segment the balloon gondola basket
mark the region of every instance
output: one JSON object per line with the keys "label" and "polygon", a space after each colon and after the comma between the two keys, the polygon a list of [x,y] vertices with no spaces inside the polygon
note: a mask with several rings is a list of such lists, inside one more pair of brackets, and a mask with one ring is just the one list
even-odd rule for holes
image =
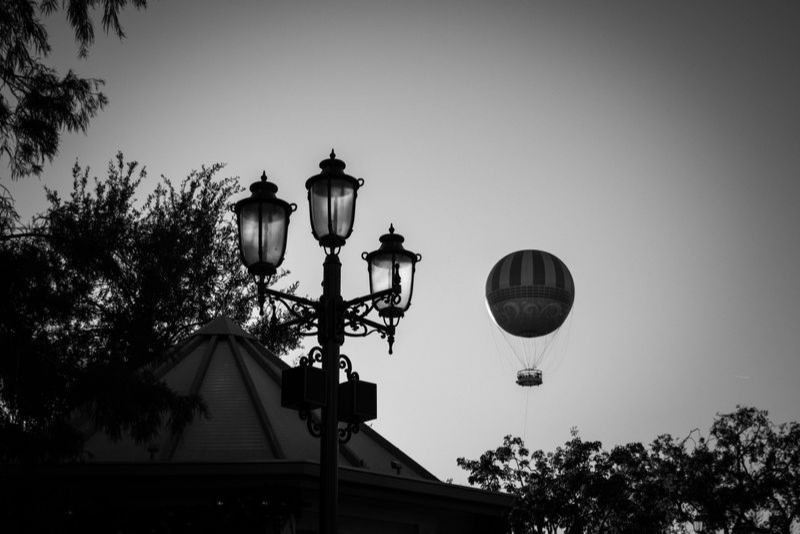
{"label": "balloon gondola basket", "polygon": [[538,386],[542,384],[542,371],[538,369],[522,369],[517,374],[517,384],[521,386],[526,387]]}

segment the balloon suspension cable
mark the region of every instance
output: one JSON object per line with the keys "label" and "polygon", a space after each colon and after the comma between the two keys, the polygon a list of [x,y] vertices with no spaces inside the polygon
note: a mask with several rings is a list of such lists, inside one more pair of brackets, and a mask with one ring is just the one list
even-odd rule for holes
{"label": "balloon suspension cable", "polygon": [[530,396],[531,388],[527,388],[526,394],[525,411],[523,431],[523,441],[527,441],[528,416],[529,407],[530,403]]}

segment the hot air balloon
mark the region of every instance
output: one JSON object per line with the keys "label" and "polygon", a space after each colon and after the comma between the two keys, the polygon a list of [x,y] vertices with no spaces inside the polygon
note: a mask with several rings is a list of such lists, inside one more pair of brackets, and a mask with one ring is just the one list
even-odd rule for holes
{"label": "hot air balloon", "polygon": [[506,339],[523,367],[517,374],[517,384],[528,387],[542,385],[541,365],[554,339],[570,312],[574,301],[575,290],[572,275],[564,263],[551,253],[537,250],[521,250],[504,256],[493,268],[487,278],[485,295],[487,308],[491,317]]}

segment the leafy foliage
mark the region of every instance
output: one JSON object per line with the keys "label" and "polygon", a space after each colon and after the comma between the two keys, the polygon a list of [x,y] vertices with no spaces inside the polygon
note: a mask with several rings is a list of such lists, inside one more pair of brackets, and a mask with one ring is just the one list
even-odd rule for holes
{"label": "leafy foliage", "polygon": [[[28,0],[1,0],[0,5],[0,158],[7,157],[12,179],[17,179],[30,174],[39,175],[42,171],[44,162],[52,159],[58,152],[60,138],[63,132],[86,132],[90,121],[109,101],[101,91],[104,81],[94,78],[81,78],[70,70],[62,77],[52,68],[45,65],[44,61],[51,51],[46,30],[39,16],[51,14],[58,9],[58,0],[44,0],[38,3]],[[103,8],[102,24],[106,32],[112,31],[122,39],[124,33],[119,21],[119,11],[129,3],[139,9],[147,6],[146,0],[65,0],[60,4],[66,11],[68,21],[73,29],[79,46],[79,56],[85,57],[95,37],[90,11],[96,8]]]}
{"label": "leafy foliage", "polygon": [[759,532],[790,533],[800,519],[800,424],[794,422],[777,425],[771,422],[766,411],[750,407],[740,407],[736,412],[717,417],[710,430],[708,439],[698,439],[689,456],[687,475],[689,486],[685,499],[688,506],[702,517],[710,528],[733,532],[736,528],[755,529]]}
{"label": "leafy foliage", "polygon": [[230,207],[231,197],[242,190],[233,178],[215,178],[222,168],[218,164],[192,173],[177,186],[164,179],[144,202],[137,203],[136,194],[147,173],[134,162],[126,163],[120,153],[108,169],[108,178],[89,185],[89,169],[73,168],[73,189],[68,200],[47,190],[49,208],[28,228],[0,236],[0,261],[5,267],[5,276],[0,279],[0,346],[4,347],[0,361],[0,456],[9,459],[37,459],[75,455],[80,451],[80,438],[65,422],[76,409],[87,410],[96,423],[113,437],[127,431],[140,443],[149,439],[164,422],[176,430],[204,409],[201,398],[179,395],[169,389],[150,372],[178,341],[218,315],[227,314],[279,354],[298,345],[298,338],[291,333],[274,334],[265,318],[255,317],[255,286],[239,260],[235,224]]}
{"label": "leafy foliage", "polygon": [[478,460],[457,459],[458,465],[469,472],[469,483],[493,491],[504,491],[518,497],[509,515],[509,528],[511,533],[653,533],[686,532],[686,525],[701,519],[708,532],[736,532],[740,531],[789,534],[798,526],[800,509],[800,425],[793,423],[773,425],[766,411],[740,406],[734,413],[718,415],[709,432],[709,438],[698,437],[696,430],[682,441],[667,435],[659,436],[648,448],[639,443],[617,446],[607,451],[596,441],[583,441],[574,429],[571,441],[551,452],[529,451],[519,437],[506,436],[501,447],[484,453]]}

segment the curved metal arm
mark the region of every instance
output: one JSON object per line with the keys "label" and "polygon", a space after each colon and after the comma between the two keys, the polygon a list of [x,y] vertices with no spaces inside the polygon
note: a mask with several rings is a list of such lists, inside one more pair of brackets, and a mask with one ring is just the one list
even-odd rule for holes
{"label": "curved metal arm", "polygon": [[396,283],[392,288],[365,295],[345,302],[343,307],[348,308],[357,307],[365,303],[371,303],[374,305],[375,300],[385,299],[386,297],[399,298],[401,289],[400,284]]}
{"label": "curved metal arm", "polygon": [[277,328],[287,328],[296,326],[298,330],[298,335],[305,336],[318,335],[318,328],[317,317],[315,316],[304,317],[300,317],[280,323],[274,323],[273,326]]}
{"label": "curved metal arm", "polygon": [[369,319],[361,315],[351,312],[345,312],[345,325],[355,332],[345,332],[345,335],[353,337],[364,337],[375,332],[381,333],[383,337],[389,333],[389,328],[385,325]]}
{"label": "curved metal arm", "polygon": [[345,314],[345,327],[344,335],[351,337],[365,337],[373,333],[379,333],[381,338],[388,340],[389,348],[389,354],[393,354],[393,348],[395,329],[395,325],[387,325],[376,322],[366,318],[364,316],[348,310]]}
{"label": "curved metal arm", "polygon": [[[319,303],[305,298],[270,289],[265,287],[263,290],[264,295],[268,295],[273,311],[272,321],[274,326],[278,328],[284,328],[297,325],[300,336],[317,335],[317,331],[313,328],[318,327],[319,309]],[[294,319],[281,323],[276,323],[276,301],[283,305],[286,310]]]}
{"label": "curved metal arm", "polygon": [[318,303],[308,299],[285,293],[268,288],[264,288],[264,293],[274,299],[277,299],[282,302],[284,300],[296,303],[306,308],[311,308],[316,309]]}

